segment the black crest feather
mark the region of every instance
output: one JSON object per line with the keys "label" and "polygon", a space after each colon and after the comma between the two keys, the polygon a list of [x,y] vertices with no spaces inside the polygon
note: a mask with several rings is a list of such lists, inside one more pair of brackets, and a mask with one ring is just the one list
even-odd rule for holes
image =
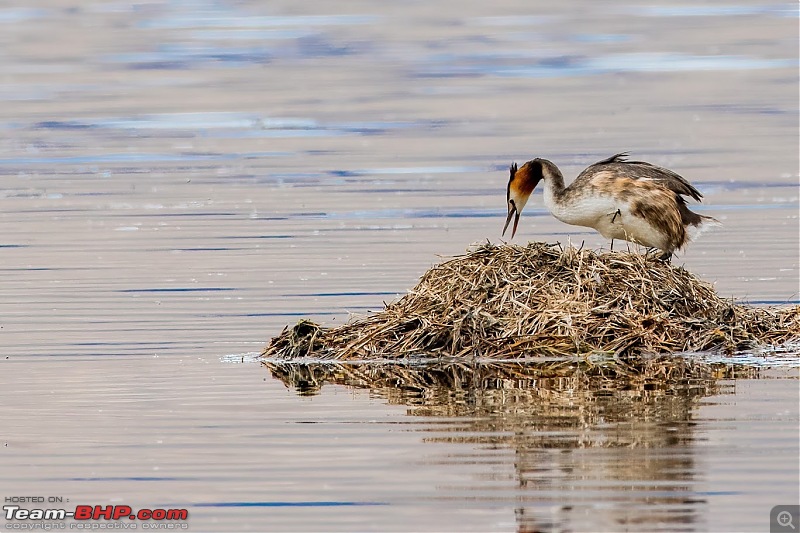
{"label": "black crest feather", "polygon": [[630,154],[627,152],[622,152],[597,162],[595,165],[610,164],[610,163],[625,162]]}
{"label": "black crest feather", "polygon": [[510,178],[507,187],[507,203],[510,199],[510,186],[518,169],[517,163],[513,162],[510,166]]}

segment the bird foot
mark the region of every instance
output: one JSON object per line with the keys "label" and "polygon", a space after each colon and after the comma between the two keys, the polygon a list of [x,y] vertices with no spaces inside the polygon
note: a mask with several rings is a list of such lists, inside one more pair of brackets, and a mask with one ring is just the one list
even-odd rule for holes
{"label": "bird foot", "polygon": [[[668,252],[662,251],[656,248],[647,248],[647,255],[653,254],[656,260],[669,264],[671,263],[671,259],[673,255],[673,252]],[[657,252],[661,252],[660,254]]]}
{"label": "bird foot", "polygon": [[665,252],[657,256],[657,259],[667,264],[671,264],[671,261],[673,254],[672,252]]}

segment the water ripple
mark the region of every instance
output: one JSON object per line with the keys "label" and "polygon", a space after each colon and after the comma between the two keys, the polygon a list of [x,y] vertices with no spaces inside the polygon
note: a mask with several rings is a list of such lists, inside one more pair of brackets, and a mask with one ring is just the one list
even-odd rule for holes
{"label": "water ripple", "polygon": [[650,17],[711,17],[734,16],[762,16],[795,17],[799,14],[796,4],[776,4],[774,5],[755,6],[739,5],[727,5],[711,6],[707,5],[659,6],[639,6],[626,10],[634,15]]}
{"label": "water ripple", "polygon": [[180,29],[203,28],[267,28],[337,26],[367,25],[376,23],[381,17],[370,15],[337,15],[285,16],[248,16],[224,15],[211,11],[191,14],[183,13],[179,16],[169,16],[150,19],[140,24],[141,28],[154,29]]}
{"label": "water ripple", "polygon": [[472,77],[488,75],[516,78],[539,78],[633,72],[680,72],[771,69],[796,67],[796,59],[773,59],[728,55],[697,55],[670,53],[628,53],[594,57],[575,55],[562,55],[539,59],[531,64],[504,64],[496,62],[472,64],[460,55],[454,54],[438,58],[440,64],[420,68],[416,74],[420,77]]}

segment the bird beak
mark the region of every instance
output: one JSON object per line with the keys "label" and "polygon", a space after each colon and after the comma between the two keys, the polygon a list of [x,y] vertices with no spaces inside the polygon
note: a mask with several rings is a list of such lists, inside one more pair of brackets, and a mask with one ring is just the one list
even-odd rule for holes
{"label": "bird beak", "polygon": [[513,239],[517,229],[518,222],[520,218],[520,214],[518,210],[517,210],[513,201],[510,201],[508,205],[508,214],[507,219],[504,226],[502,234],[504,236],[507,229],[513,217],[514,217],[514,224],[512,230],[512,234],[511,238]]}

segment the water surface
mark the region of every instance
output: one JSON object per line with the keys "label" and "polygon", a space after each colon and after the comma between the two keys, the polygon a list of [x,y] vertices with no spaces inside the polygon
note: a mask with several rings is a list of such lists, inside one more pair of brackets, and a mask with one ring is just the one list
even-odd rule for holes
{"label": "water surface", "polygon": [[[706,199],[697,209],[724,222],[676,259],[727,296],[768,305],[798,303],[797,6],[753,1],[738,5],[527,3],[389,5],[367,1],[337,3],[160,1],[134,4],[111,2],[74,6],[46,0],[28,8],[0,7],[0,270],[3,279],[0,306],[3,495],[55,495],[90,504],[187,507],[195,531],[299,531],[764,530],[771,506],[797,501],[797,364],[733,374],[655,394],[610,393],[591,401],[597,391],[516,385],[458,392],[433,387],[424,398],[388,388],[369,390],[342,383],[324,384],[314,396],[299,395],[255,362],[233,364],[301,317],[335,325],[404,293],[430,265],[477,242],[500,240],[508,164],[540,156],[556,161],[569,179],[587,165],[619,151],[675,169],[696,184]],[[517,239],[608,246],[596,233],[563,225],[546,214],[538,193],[525,210]]]}

